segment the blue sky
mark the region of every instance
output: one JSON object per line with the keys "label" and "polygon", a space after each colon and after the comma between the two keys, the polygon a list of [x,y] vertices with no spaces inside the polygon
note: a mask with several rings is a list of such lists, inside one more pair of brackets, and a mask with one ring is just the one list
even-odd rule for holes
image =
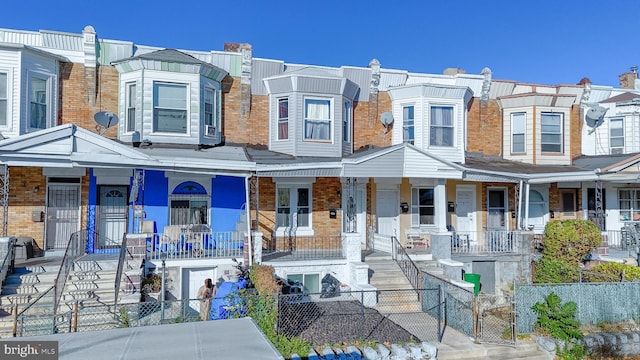
{"label": "blue sky", "polygon": [[485,67],[492,68],[495,78],[546,84],[574,84],[584,77],[590,78],[594,84],[618,86],[618,75],[640,64],[640,47],[638,43],[640,4],[639,0],[618,0],[454,1],[375,1],[345,0],[311,1],[299,0],[261,1],[170,1],[162,0],[148,1],[38,0],[28,1],[4,0],[0,17],[0,27],[35,31],[42,29],[78,33],[87,25],[93,25],[99,38],[130,41],[138,44],[172,48],[199,50],[222,50],[224,42],[244,42],[252,44],[254,57],[277,59],[292,63],[332,66],[367,66],[371,58],[377,58],[384,68],[407,70],[412,72],[441,73],[446,67],[458,67],[476,75]]}

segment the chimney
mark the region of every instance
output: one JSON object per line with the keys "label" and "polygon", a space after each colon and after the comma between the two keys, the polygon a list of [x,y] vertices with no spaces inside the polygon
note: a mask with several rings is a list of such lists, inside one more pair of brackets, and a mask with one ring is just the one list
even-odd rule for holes
{"label": "chimney", "polygon": [[459,68],[446,68],[443,72],[444,75],[455,76],[453,75],[460,74],[466,74],[466,70]]}
{"label": "chimney", "polygon": [[638,66],[632,66],[630,70],[630,71],[624,73],[620,75],[619,76],[619,80],[620,88],[627,89],[634,89],[635,87],[635,82],[637,78],[638,80]]}

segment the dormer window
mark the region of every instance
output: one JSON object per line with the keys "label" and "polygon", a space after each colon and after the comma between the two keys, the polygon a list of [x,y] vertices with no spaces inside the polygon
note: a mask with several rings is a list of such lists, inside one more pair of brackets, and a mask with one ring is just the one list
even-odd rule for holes
{"label": "dormer window", "polygon": [[187,134],[187,122],[188,116],[187,103],[187,96],[188,90],[187,85],[181,84],[154,82],[153,90],[154,88],[153,104],[154,108],[153,121],[153,131],[156,132],[166,133]]}
{"label": "dormer window", "polygon": [[0,126],[6,126],[8,122],[7,120],[8,116],[7,106],[8,100],[7,102],[8,94],[8,77],[7,73],[0,73]]}
{"label": "dormer window", "polygon": [[305,98],[304,103],[305,107],[304,116],[304,140],[332,141],[331,131],[332,133],[331,100],[327,99]]}
{"label": "dormer window", "polygon": [[30,106],[29,117],[29,127],[33,129],[45,129],[47,126],[47,97],[48,99],[47,90],[47,81],[48,80],[36,77],[31,77],[29,97]]}
{"label": "dormer window", "polygon": [[430,117],[430,146],[443,146],[452,147],[453,145],[454,132],[453,123],[453,106],[431,106]]}
{"label": "dormer window", "polygon": [[126,117],[126,132],[132,132],[136,130],[136,98],[137,94],[136,89],[136,83],[135,82],[131,83],[126,83],[126,111],[125,115]]}
{"label": "dormer window", "polygon": [[414,120],[414,106],[403,106],[403,142],[407,143],[414,144],[415,139]]}
{"label": "dormer window", "polygon": [[561,153],[563,150],[563,144],[562,140],[563,136],[563,128],[562,113],[553,113],[543,112],[541,115],[541,151],[546,152]]}
{"label": "dormer window", "polygon": [[288,106],[289,102],[288,98],[278,99],[278,117],[277,121],[278,133],[278,140],[288,140],[289,124],[289,111]]}

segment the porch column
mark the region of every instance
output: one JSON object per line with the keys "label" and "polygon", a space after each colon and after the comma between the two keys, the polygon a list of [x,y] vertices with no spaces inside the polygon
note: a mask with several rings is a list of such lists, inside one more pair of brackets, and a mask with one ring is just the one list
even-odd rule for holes
{"label": "porch column", "polygon": [[527,182],[525,182],[525,188],[524,193],[525,197],[524,206],[524,217],[523,228],[528,230],[529,222],[529,202],[530,184]]}
{"label": "porch column", "polygon": [[438,232],[443,232],[447,231],[446,228],[447,208],[446,187],[444,179],[437,179],[434,189],[435,219],[435,225]]}

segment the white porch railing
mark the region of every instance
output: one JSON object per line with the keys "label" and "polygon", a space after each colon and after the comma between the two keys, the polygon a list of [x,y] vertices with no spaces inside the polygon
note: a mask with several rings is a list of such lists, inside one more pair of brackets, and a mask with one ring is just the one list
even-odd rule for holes
{"label": "white porch railing", "polygon": [[232,257],[243,258],[246,234],[244,232],[232,231],[227,232],[182,232],[174,234],[166,233],[157,233],[152,235],[150,242],[147,243],[147,251],[150,259],[160,260],[163,253],[169,259],[186,259],[220,257],[230,258]]}
{"label": "white porch railing", "polygon": [[372,250],[379,251],[391,254],[393,246],[393,240],[391,235],[384,235],[376,233],[370,230],[370,241],[369,246]]}
{"label": "white porch railing", "polygon": [[489,230],[484,231],[456,231],[452,232],[451,249],[452,254],[476,254],[499,253],[514,253],[518,251],[516,237],[517,231]]}
{"label": "white porch railing", "polygon": [[622,250],[626,250],[628,247],[630,239],[626,239],[622,237],[620,230],[607,230],[602,233],[603,241],[605,240],[605,236],[608,243],[608,247],[611,249]]}

